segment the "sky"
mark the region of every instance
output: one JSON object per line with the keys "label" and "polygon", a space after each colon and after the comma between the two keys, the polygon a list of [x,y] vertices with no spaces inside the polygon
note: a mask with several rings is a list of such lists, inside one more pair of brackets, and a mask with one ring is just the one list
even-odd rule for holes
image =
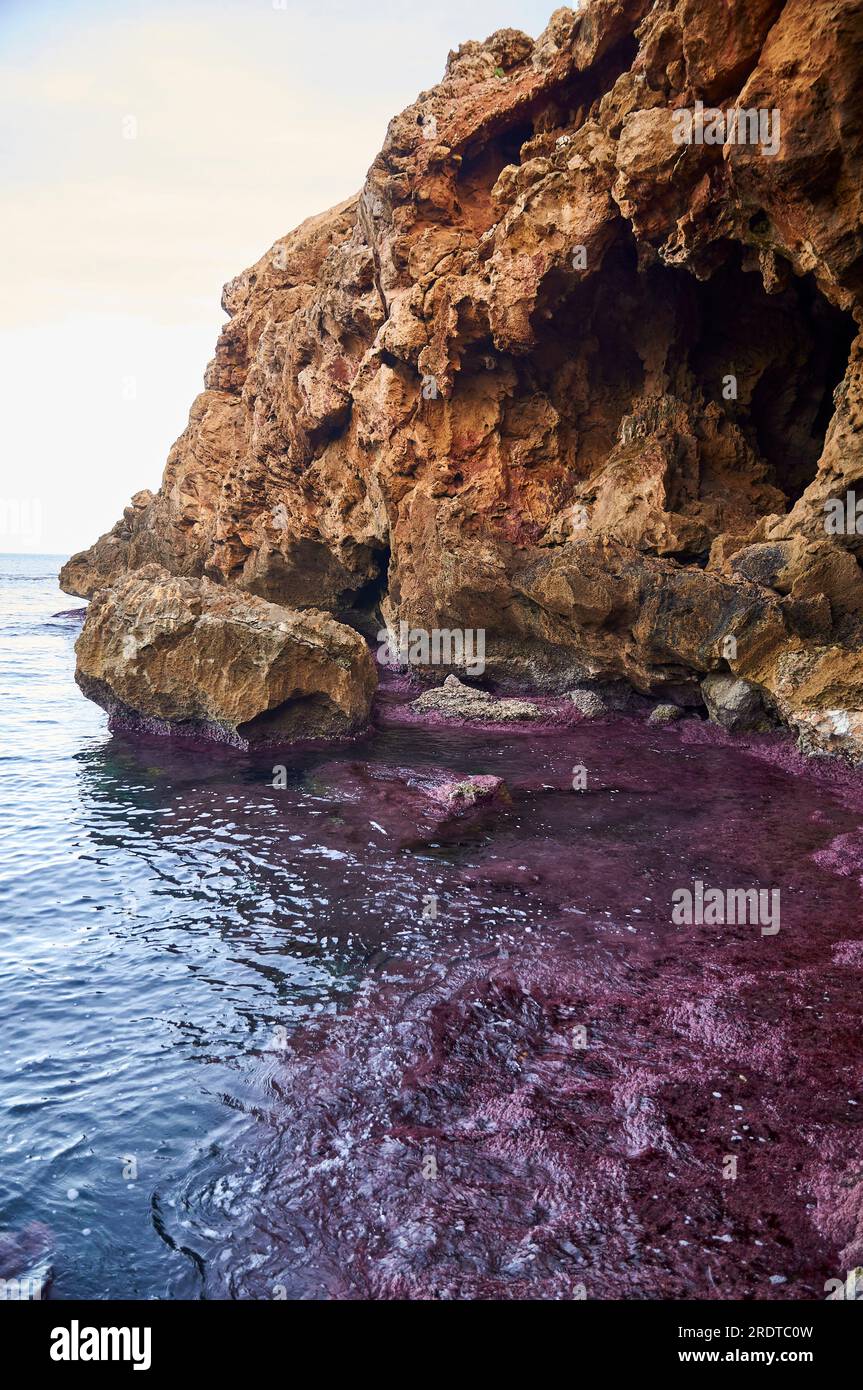
{"label": "sky", "polygon": [[228,0],[0,0],[0,539],[0,551],[67,554],[90,544],[118,519],[133,492],[158,487],[168,450],[183,428],[222,323],[221,288],[291,228],[355,192],[382,143],[389,119],[442,77],[448,50],[509,25],[537,36],[556,6],[552,0]]}

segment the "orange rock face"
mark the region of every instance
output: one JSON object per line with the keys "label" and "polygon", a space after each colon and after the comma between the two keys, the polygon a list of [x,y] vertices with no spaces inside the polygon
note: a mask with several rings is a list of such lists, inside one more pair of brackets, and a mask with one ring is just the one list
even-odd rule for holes
{"label": "orange rock face", "polygon": [[360,636],[328,615],[311,609],[299,613],[203,579],[178,578],[149,564],[96,594],[77,645],[77,679],[84,693],[107,709],[116,723],[157,732],[179,732],[247,747],[255,743],[346,735],[366,726],[377,679],[371,654]]}
{"label": "orange rock face", "polygon": [[297,609],[326,609],[348,627],[405,621],[413,628],[486,628],[487,675],[505,687],[561,691],[576,681],[625,678],[642,692],[697,695],[704,676],[728,672],[748,682],[809,747],[863,756],[863,668],[861,616],[863,534],[827,529],[825,503],[863,488],[863,351],[858,335],[862,290],[863,4],[856,0],[593,0],[580,10],[558,9],[537,41],[510,29],[451,53],[443,80],[393,121],[360,195],[303,224],[224,290],[229,321],[156,497],[140,492],[112,532],[64,567],[63,588],[87,597],[148,564]]}

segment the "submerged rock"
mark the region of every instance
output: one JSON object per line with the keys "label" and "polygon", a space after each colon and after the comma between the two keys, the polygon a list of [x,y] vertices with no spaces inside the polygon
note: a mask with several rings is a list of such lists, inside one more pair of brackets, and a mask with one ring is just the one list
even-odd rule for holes
{"label": "submerged rock", "polygon": [[0,1301],[40,1301],[46,1294],[53,1279],[54,1237],[50,1229],[42,1222],[32,1221],[22,1228],[0,1231]]}
{"label": "submerged rock", "polygon": [[547,711],[527,700],[511,698],[498,698],[485,691],[468,686],[462,682],[454,675],[449,675],[441,686],[425,692],[411,704],[410,708],[420,713],[435,713],[456,719],[495,722],[511,722],[527,720],[538,720],[547,718]]}
{"label": "submerged rock", "polygon": [[412,768],[355,761],[344,763],[327,763],[314,775],[314,782],[337,807],[339,817],[349,828],[355,838],[368,839],[370,829],[387,838],[397,847],[415,846],[435,839],[490,810],[503,808],[511,804],[511,796],[504,780],[499,776],[479,774],[467,776],[445,768]]}
{"label": "submerged rock", "polygon": [[251,743],[343,735],[366,725],[376,684],[375,666],[367,646],[357,634],[327,614],[308,609],[300,613],[201,579],[177,578],[154,565],[145,567],[93,598],[77,645],[77,680],[84,693],[108,710],[115,724],[133,725],[154,732],[181,732],[246,746]]}
{"label": "submerged rock", "polygon": [[76,621],[83,621],[86,615],[87,607],[78,608],[58,611],[51,615],[51,621],[59,620]]}
{"label": "submerged rock", "polygon": [[[491,679],[555,695],[589,675],[685,702],[708,673],[726,672],[757,687],[806,744],[863,758],[863,582],[857,526],[827,526],[825,508],[863,491],[863,357],[854,317],[863,309],[859,191],[863,178],[863,88],[858,80],[861,12],[857,2],[682,6],[679,0],[594,0],[580,10],[557,8],[537,41],[508,28],[452,51],[442,80],[393,120],[360,194],[305,222],[224,288],[225,325],[186,430],[171,451],[160,491],[138,493],[112,531],[63,567],[62,587],[86,598],[153,561],[177,576],[210,574],[230,589],[387,628],[484,632],[484,669]],[[693,130],[692,112],[698,100],[726,111],[765,113],[770,127],[710,143]]]}

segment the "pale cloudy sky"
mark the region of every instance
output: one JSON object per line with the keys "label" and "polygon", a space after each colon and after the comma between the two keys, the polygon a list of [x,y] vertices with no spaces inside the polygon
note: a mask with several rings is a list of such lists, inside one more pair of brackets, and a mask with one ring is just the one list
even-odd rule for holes
{"label": "pale cloudy sky", "polygon": [[219,303],[222,283],[256,260],[280,234],[359,189],[392,115],[441,78],[448,49],[511,24],[535,36],[547,23],[553,0],[208,0],[0,0],[0,376],[3,410],[0,456],[0,551],[70,552],[89,544],[118,518],[133,491],[157,487],[169,447],[183,428],[223,318]]}

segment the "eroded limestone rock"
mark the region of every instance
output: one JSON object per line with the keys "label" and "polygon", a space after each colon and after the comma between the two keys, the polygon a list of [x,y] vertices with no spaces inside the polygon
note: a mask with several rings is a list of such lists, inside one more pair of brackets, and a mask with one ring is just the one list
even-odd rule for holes
{"label": "eroded limestone rock", "polygon": [[[863,536],[825,533],[824,502],[863,485],[863,349],[857,333],[863,299],[863,89],[859,81],[863,23],[861,0],[749,0],[593,0],[578,10],[558,9],[537,41],[508,28],[450,53],[443,80],[394,119],[360,195],[301,225],[224,289],[229,318],[187,428],[171,452],[158,494],[139,493],[113,531],[64,567],[63,587],[86,597],[149,563],[297,608],[323,609],[360,628],[370,619],[428,629],[484,628],[490,677],[556,694],[581,681],[625,680],[646,695],[694,701],[704,676],[722,671],[758,686],[784,720],[819,745],[862,758]],[[752,142],[676,144],[676,114],[700,101],[727,110],[779,111],[782,137],[772,154]]]}
{"label": "eroded limestone rock", "polygon": [[671,704],[658,704],[651,712],[648,718],[648,723],[661,724],[665,724],[675,722],[683,717],[683,710],[678,706]]}
{"label": "eroded limestone rock", "polygon": [[602,718],[610,713],[610,706],[597,691],[586,689],[576,689],[568,693],[569,698],[575,706],[578,712],[585,718]]}
{"label": "eroded limestone rock", "polygon": [[728,674],[714,673],[704,679],[701,686],[710,719],[732,732],[763,731],[772,727],[773,723],[765,707],[758,687],[751,683]]}
{"label": "eroded limestone rock", "polygon": [[411,708],[420,713],[433,713],[456,719],[506,723],[519,721],[544,719],[548,717],[547,711],[528,700],[509,698],[498,698],[483,690],[468,686],[453,675],[449,675],[441,686],[426,691],[411,703]]}
{"label": "eroded limestone rock", "polygon": [[259,742],[344,735],[366,725],[376,682],[374,662],[361,637],[326,614],[310,609],[300,613],[201,579],[178,578],[152,564],[130,574],[92,600],[77,646],[77,680],[84,693],[108,710],[114,723],[162,732],[174,731],[245,746]]}

